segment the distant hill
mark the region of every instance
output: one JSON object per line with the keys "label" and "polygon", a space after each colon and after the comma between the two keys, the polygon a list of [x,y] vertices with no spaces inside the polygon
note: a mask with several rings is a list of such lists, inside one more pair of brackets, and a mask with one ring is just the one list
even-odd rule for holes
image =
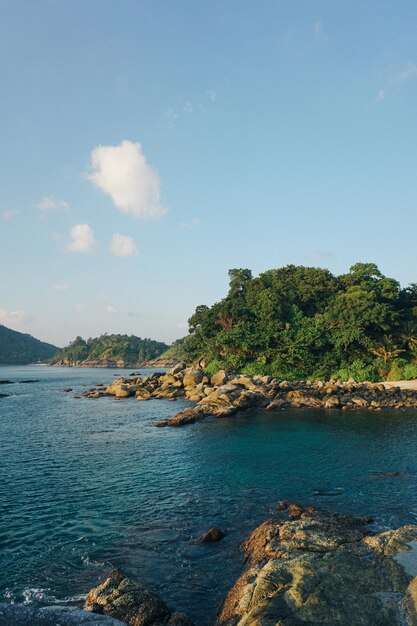
{"label": "distant hill", "polygon": [[15,365],[26,364],[46,361],[53,357],[57,351],[58,347],[41,341],[28,334],[21,333],[10,329],[0,324],[0,364]]}
{"label": "distant hill", "polygon": [[139,367],[145,362],[158,357],[169,348],[167,344],[146,338],[145,339],[132,335],[105,334],[98,337],[85,340],[79,336],[66,347],[58,351],[51,361],[51,365],[64,366],[95,367]]}

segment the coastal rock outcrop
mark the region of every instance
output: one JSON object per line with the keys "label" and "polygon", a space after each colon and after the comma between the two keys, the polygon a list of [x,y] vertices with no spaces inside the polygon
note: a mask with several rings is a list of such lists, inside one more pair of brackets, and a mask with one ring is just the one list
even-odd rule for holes
{"label": "coastal rock outcrop", "polygon": [[88,593],[85,604],[86,611],[90,611],[118,619],[129,626],[193,626],[191,621],[185,614],[171,611],[158,595],[148,590],[141,584],[123,575],[121,571],[116,569],[96,587]]}
{"label": "coastal rock outcrop", "polygon": [[342,410],[367,410],[376,412],[386,409],[417,409],[417,389],[403,389],[393,386],[387,387],[383,384],[344,382],[333,380],[327,381],[291,381],[274,379],[269,376],[254,376],[238,375],[221,370],[208,378],[200,368],[188,367],[185,363],[178,363],[165,373],[154,372],[148,376],[139,377],[133,376],[116,379],[102,391],[93,388],[82,394],[90,398],[96,398],[107,394],[120,398],[135,396],[137,400],[165,399],[174,401],[181,397],[195,403],[194,407],[187,408],[171,418],[158,421],[157,426],[178,426],[193,423],[207,416],[225,417],[237,412],[253,408],[265,409],[271,411],[283,410],[289,408],[325,409],[329,411]]}
{"label": "coastal rock outcrop", "polygon": [[[283,626],[304,626],[316,624],[325,624],[333,626],[416,626],[417,579],[412,578],[417,572],[417,558],[413,552],[417,542],[417,525],[410,525],[393,531],[373,533],[369,525],[372,520],[291,505],[286,511],[265,522],[252,533],[244,544],[247,564],[245,571],[228,594],[218,620],[220,625],[235,626],[269,626],[273,624]],[[406,557],[410,557],[411,567]]]}

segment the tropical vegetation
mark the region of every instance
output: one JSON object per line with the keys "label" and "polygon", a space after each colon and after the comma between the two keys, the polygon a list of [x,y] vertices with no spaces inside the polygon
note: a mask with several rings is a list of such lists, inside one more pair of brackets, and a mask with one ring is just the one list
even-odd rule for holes
{"label": "tropical vegetation", "polygon": [[0,364],[5,365],[18,365],[48,361],[59,349],[55,346],[41,341],[27,334],[12,330],[0,324]]}
{"label": "tropical vegetation", "polygon": [[183,353],[191,360],[204,360],[208,372],[222,368],[251,374],[267,374],[286,379],[323,379],[334,377],[343,380],[369,380],[417,378],[417,283],[402,287],[397,280],[384,276],[374,263],[357,263],[345,274],[336,277],[326,269],[291,265],[267,271],[254,278],[250,269],[233,269],[229,271],[230,284],[227,296],[212,306],[199,305],[189,320],[189,335],[182,344]]}

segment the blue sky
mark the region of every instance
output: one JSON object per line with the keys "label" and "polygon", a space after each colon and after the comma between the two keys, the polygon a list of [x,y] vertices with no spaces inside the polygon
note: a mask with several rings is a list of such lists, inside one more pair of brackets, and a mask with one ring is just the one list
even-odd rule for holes
{"label": "blue sky", "polygon": [[210,304],[226,295],[228,268],[249,267],[256,273],[291,263],[326,267],[339,274],[358,261],[375,261],[383,272],[406,284],[417,281],[417,4],[412,0],[391,3],[374,0],[327,1],[165,0],[0,0],[0,263],[0,323],[62,346],[78,335],[94,336],[103,332],[124,332],[170,341],[186,334],[187,320],[197,304]]}

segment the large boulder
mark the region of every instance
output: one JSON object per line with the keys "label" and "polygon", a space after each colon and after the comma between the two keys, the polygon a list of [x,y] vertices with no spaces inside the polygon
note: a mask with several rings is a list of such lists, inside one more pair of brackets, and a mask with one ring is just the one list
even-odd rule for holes
{"label": "large boulder", "polygon": [[138,385],[130,382],[123,379],[117,379],[108,386],[107,386],[105,390],[106,394],[115,396],[120,398],[133,396],[138,388]]}
{"label": "large boulder", "polygon": [[[371,520],[326,512],[297,506],[278,513],[254,531],[243,546],[247,556],[247,568],[228,595],[219,618],[220,624],[244,626],[254,625],[259,626],[297,626],[319,624],[346,626],[416,626],[415,616],[416,598],[415,584],[409,584],[412,577],[402,563],[401,554],[410,554],[417,538],[417,526],[408,526],[386,533],[373,534],[369,526]],[[407,610],[408,622],[404,619]]]}
{"label": "large boulder", "polygon": [[211,376],[211,377],[210,381],[212,386],[217,387],[223,385],[228,382],[229,377],[228,376],[225,370],[219,370],[218,372]]}
{"label": "large boulder", "polygon": [[189,368],[184,371],[183,383],[184,387],[194,387],[201,383],[203,379],[203,372],[194,368]]}
{"label": "large boulder", "polygon": [[120,620],[129,626],[192,626],[191,622],[187,616],[181,613],[172,612],[158,595],[148,590],[141,584],[123,575],[121,571],[117,569],[112,572],[109,577],[104,580],[88,593],[85,603],[85,610],[113,617]]}

